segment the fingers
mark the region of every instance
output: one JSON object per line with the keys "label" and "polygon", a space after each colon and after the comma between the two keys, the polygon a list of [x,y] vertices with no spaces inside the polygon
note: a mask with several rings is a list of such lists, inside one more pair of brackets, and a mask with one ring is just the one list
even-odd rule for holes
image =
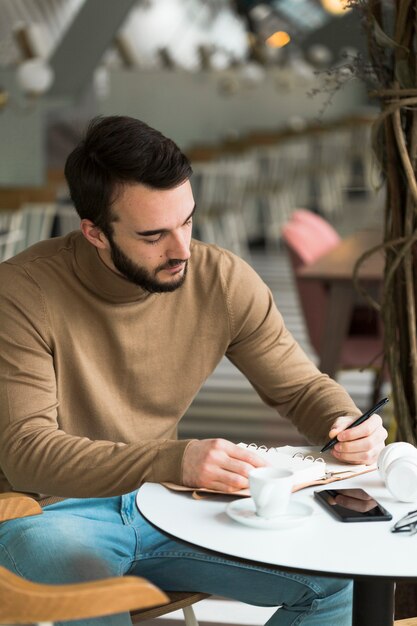
{"label": "fingers", "polygon": [[362,438],[368,437],[383,428],[382,418],[377,414],[374,414],[361,424],[352,428],[347,428],[348,425],[354,421],[354,418],[348,417],[343,419],[348,421],[346,425],[337,435],[339,442],[352,441]]}
{"label": "fingers", "polygon": [[259,456],[226,440],[220,439],[210,439],[212,440],[193,441],[187,447],[183,459],[183,484],[188,486],[209,488],[229,492],[240,490],[248,487],[248,475],[252,468],[265,466],[266,462]]}
{"label": "fingers", "polygon": [[260,455],[255,453],[249,449],[240,447],[230,442],[226,441],[225,443],[229,444],[227,448],[228,454],[231,459],[236,459],[240,460],[246,464],[250,464],[250,469],[253,469],[253,467],[262,467],[266,465],[265,461]]}
{"label": "fingers", "polygon": [[340,433],[346,429],[356,418],[349,416],[342,416],[336,419],[329,432],[329,438],[331,439],[335,437]]}
{"label": "fingers", "polygon": [[380,452],[384,446],[384,442],[388,434],[379,415],[375,414],[358,426],[346,429],[348,424],[354,422],[354,418],[343,417],[338,419],[334,426],[338,430],[341,425],[344,425],[345,430],[340,430],[332,436],[337,436],[338,442],[332,450],[332,455],[342,461],[355,464],[370,464],[375,462]]}
{"label": "fingers", "polygon": [[223,492],[228,493],[232,493],[243,489],[247,489],[249,485],[248,478],[238,474],[231,473],[221,469],[219,469],[213,477],[211,481],[207,484],[206,488],[212,489]]}

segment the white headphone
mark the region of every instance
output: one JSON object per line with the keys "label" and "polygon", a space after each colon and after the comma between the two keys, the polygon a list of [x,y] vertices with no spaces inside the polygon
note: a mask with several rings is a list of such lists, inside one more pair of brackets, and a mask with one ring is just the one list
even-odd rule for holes
{"label": "white headphone", "polygon": [[387,487],[391,493],[397,500],[405,502],[417,502],[417,449],[411,444],[404,442],[398,442],[387,445],[380,453],[377,463],[379,471]]}

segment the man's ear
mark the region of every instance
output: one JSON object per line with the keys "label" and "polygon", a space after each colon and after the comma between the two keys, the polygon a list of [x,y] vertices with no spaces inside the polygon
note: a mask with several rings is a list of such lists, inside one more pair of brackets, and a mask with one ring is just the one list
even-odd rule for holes
{"label": "man's ear", "polygon": [[97,248],[103,250],[109,248],[108,240],[101,229],[95,225],[92,221],[87,219],[82,219],[80,225],[81,231],[86,239],[93,245]]}

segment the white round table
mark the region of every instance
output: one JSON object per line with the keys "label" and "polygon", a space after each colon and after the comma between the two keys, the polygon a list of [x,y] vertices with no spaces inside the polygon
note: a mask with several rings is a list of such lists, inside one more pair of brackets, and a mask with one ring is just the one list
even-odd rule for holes
{"label": "white round table", "polygon": [[181,493],[172,491],[159,484],[148,483],[142,486],[138,495],[138,505],[141,512],[151,523],[172,536],[216,552],[251,561],[315,575],[332,575],[355,579],[353,625],[361,626],[391,626],[393,622],[393,605],[394,581],[401,579],[417,579],[417,535],[411,537],[406,533],[393,534],[389,531],[394,522],[411,510],[417,508],[417,504],[396,502],[385,488],[377,471],[354,478],[332,484],[326,487],[361,487],[375,497],[393,516],[393,521],[356,523],[342,523],[333,518],[313,497],[314,489],[322,489],[326,486],[305,489],[293,495],[294,501],[305,502],[313,507],[313,514],[302,525],[279,530],[264,530],[246,527],[229,518],[224,510],[232,498],[212,496],[201,500],[194,499],[190,493]]}

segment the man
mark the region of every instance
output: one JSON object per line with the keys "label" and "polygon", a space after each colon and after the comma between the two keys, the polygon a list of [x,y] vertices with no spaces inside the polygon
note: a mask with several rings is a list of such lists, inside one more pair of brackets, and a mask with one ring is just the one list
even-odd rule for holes
{"label": "man", "polygon": [[[35,581],[62,583],[132,573],[147,577],[165,589],[205,591],[260,605],[283,605],[269,624],[350,625],[351,587],[347,581],[308,577],[242,564],[171,539],[148,525],[135,507],[135,493],[143,481],[166,481],[230,491],[247,487],[249,470],[263,464],[252,453],[224,440],[177,441],[176,426],[198,390],[225,354],[249,379],[264,401],[289,417],[311,441],[322,442],[340,432],[333,454],[351,463],[374,462],[387,435],[377,415],[355,429],[341,431],[360,413],[343,389],[315,368],[289,334],[266,286],[246,263],[225,250],[191,240],[194,201],[189,180],[192,170],[186,158],[174,143],[138,120],[122,116],[94,119],[82,143],[69,155],[65,171],[73,203],[81,218],[81,232],[39,243],[0,266],[1,285],[0,322],[1,490],[24,491],[39,499],[45,508],[42,516],[9,521],[0,526],[0,564]],[[103,624],[126,625],[130,617],[124,615],[103,619]]]}

